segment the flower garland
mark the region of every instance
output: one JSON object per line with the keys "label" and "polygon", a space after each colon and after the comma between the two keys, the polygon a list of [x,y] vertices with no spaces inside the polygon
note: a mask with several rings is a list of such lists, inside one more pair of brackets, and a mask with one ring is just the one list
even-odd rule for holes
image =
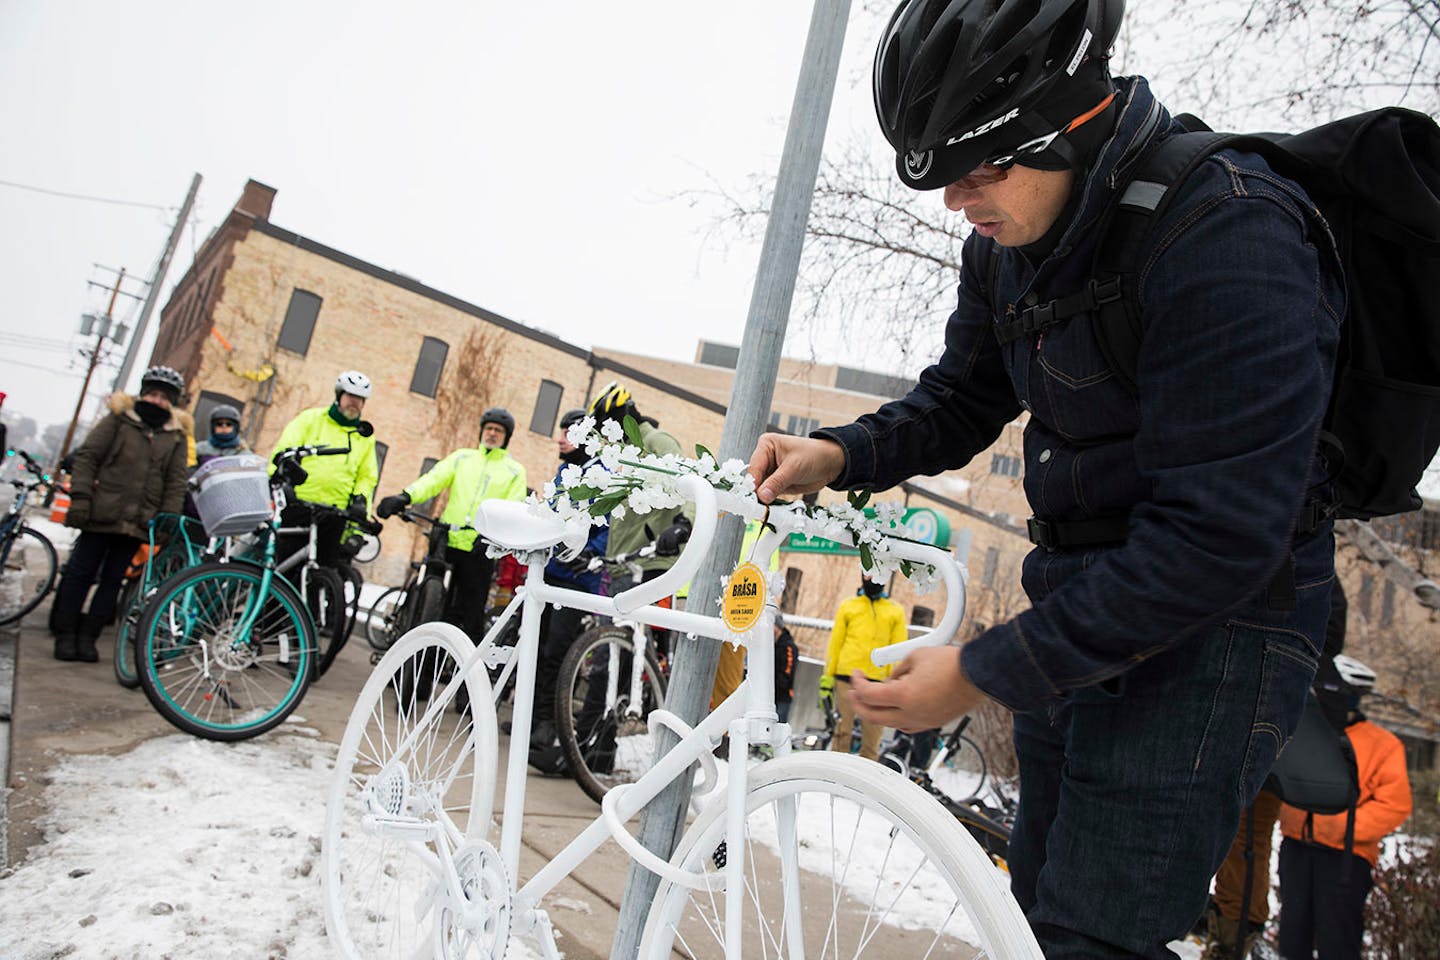
{"label": "flower garland", "polygon": [[[537,507],[542,504],[566,520],[582,515],[592,524],[625,517],[630,512],[641,514],[682,506],[687,500],[676,488],[677,478],[695,474],[717,488],[760,505],[746,463],[736,458],[719,463],[711,452],[697,443],[695,459],[675,455],[657,456],[645,453],[638,425],[629,415],[620,424],[610,419],[596,428],[595,418],[588,416],[569,427],[566,438],[593,458],[586,466],[567,465],[561,472],[558,483],[547,481]],[[786,527],[810,536],[855,543],[866,577],[881,583],[897,571],[923,588],[934,582],[934,569],[927,564],[916,564],[893,555],[892,544],[896,539],[914,541],[901,519],[906,509],[897,503],[876,503],[871,514],[865,512],[870,491],[852,491],[844,503],[809,506],[803,503],[777,501],[770,505],[770,517],[784,516]]]}

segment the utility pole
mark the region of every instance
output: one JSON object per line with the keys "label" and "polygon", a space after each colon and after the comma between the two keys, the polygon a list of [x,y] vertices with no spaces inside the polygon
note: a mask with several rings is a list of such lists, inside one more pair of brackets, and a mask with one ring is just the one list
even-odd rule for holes
{"label": "utility pole", "polygon": [[[851,0],[815,0],[772,203],[719,450],[720,460],[748,457],[767,423],[826,130]],[[698,724],[707,710],[719,655],[718,642],[687,635],[679,639],[665,706],[690,725]],[[668,861],[683,827],[692,785],[690,776],[682,776],[663,790],[641,813],[639,842]],[[722,516],[710,554],[693,580],[686,608],[698,611],[714,611],[722,577],[730,573],[737,561],[744,528],[737,517]],[[645,919],[658,887],[658,876],[632,861],[610,960],[634,960]],[[679,742],[667,727],[657,728],[657,759]]]}
{"label": "utility pole", "polygon": [[122,390],[132,370],[151,315],[173,255],[188,219],[202,180],[198,172],[193,175],[189,190],[149,283],[149,288],[130,343],[123,361],[113,383],[113,390]]}
{"label": "utility pole", "polygon": [[68,453],[87,394],[90,381],[97,365],[106,336],[109,330],[116,299],[126,272],[122,266],[113,287],[103,320],[96,329],[96,342],[90,353],[90,358],[72,419],[68,427],[60,452],[56,471],[58,474],[58,462],[63,461]]}

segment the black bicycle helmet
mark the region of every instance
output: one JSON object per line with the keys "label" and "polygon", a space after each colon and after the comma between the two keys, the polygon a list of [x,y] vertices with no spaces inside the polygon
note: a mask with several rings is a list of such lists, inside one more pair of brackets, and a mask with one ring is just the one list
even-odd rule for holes
{"label": "black bicycle helmet", "polygon": [[559,428],[563,431],[567,430],[586,416],[586,411],[582,409],[576,408],[568,411],[562,415],[559,421]]}
{"label": "black bicycle helmet", "polygon": [[140,385],[140,393],[145,393],[149,389],[158,387],[168,394],[172,403],[177,403],[184,391],[185,386],[183,376],[175,369],[169,366],[158,365],[147,368],[142,375]]}
{"label": "black bicycle helmet", "polygon": [[956,181],[989,160],[1005,156],[1033,142],[1065,152],[1062,134],[1084,120],[1114,91],[1108,73],[1108,54],[1124,13],[1124,0],[901,0],[878,44],[874,65],[873,96],[880,127],[897,154],[897,171],[903,183],[915,189],[934,189]]}
{"label": "black bicycle helmet", "polygon": [[481,426],[482,432],[485,425],[492,423],[498,424],[505,430],[505,437],[501,445],[503,449],[507,448],[514,431],[516,422],[514,417],[506,408],[494,407],[484,411],[481,418]]}

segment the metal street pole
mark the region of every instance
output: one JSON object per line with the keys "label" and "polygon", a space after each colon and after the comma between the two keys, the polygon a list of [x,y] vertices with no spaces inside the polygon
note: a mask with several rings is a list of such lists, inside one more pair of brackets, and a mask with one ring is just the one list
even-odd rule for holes
{"label": "metal street pole", "polygon": [[202,178],[198,172],[193,175],[189,190],[149,283],[149,288],[123,361],[114,380],[112,390],[122,390],[133,368],[152,312],[156,303],[170,263],[194,203]]}
{"label": "metal street pole", "polygon": [[[767,423],[836,80],[850,6],[849,0],[815,0],[773,199],[718,454],[722,461],[731,458],[747,459]],[[707,713],[720,647],[714,640],[679,637],[665,706],[691,726]],[[684,825],[691,789],[690,777],[682,777],[664,790],[642,813],[638,837],[644,846],[668,860]],[[718,528],[712,551],[693,581],[686,607],[695,611],[714,612],[722,578],[735,567],[743,534],[742,522],[727,514]],[[631,864],[610,960],[632,960],[637,954],[643,924],[659,883],[657,876],[636,863]],[[666,753],[678,740],[667,728],[658,730],[657,754]]]}
{"label": "metal street pole", "polygon": [[96,341],[91,354],[74,413],[64,438],[54,472],[58,473],[58,465],[68,453],[87,394],[89,384],[99,360],[100,353],[111,324],[113,310],[126,270],[122,267],[115,282],[102,323],[96,331]]}

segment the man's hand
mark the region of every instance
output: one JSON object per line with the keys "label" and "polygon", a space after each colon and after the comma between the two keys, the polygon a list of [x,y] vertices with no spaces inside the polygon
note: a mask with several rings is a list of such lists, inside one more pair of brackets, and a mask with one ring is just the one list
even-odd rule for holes
{"label": "man's hand", "polygon": [[758,499],[767,505],[780,497],[801,495],[818,491],[839,477],[845,466],[844,448],[833,441],[766,433],[762,434],[750,459],[748,471],[756,481]]}
{"label": "man's hand", "polygon": [[410,504],[410,496],[403,491],[398,494],[385,497],[381,499],[376,509],[376,516],[381,519],[385,519],[402,511]]}
{"label": "man's hand", "polygon": [[952,646],[919,648],[896,666],[891,678],[885,681],[871,681],[858,671],[852,675],[852,698],[857,713],[866,721],[893,727],[909,734],[941,726],[972,710],[982,702],[984,695],[965,678],[960,668],[958,649]]}

